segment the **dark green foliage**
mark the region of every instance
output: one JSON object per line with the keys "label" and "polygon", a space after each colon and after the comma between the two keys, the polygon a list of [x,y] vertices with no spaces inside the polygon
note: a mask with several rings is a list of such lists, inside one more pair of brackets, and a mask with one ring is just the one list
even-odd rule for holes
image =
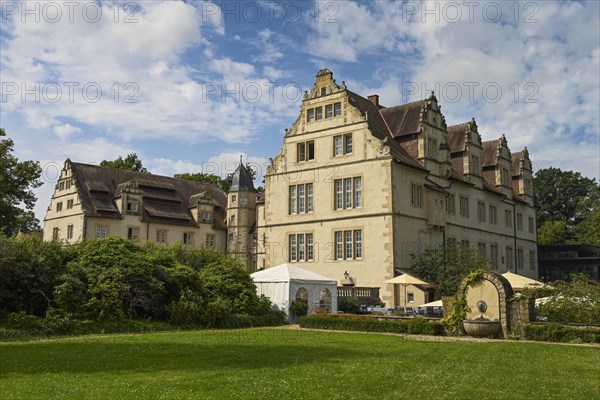
{"label": "dark green foliage", "polygon": [[309,308],[306,300],[298,299],[294,301],[293,300],[290,306],[290,311],[294,316],[299,317],[306,316]]}
{"label": "dark green foliage", "polygon": [[[30,210],[35,206],[36,198],[31,189],[41,186],[40,178],[42,171],[39,162],[29,161],[20,161],[12,154],[14,145],[13,139],[3,139],[6,135],[4,129],[0,128],[0,234],[11,235],[21,232],[28,232],[39,230],[39,222]],[[21,208],[21,203],[25,205],[26,211]]]}
{"label": "dark green foliage", "polygon": [[[119,323],[129,319],[167,320],[178,325],[212,327],[224,325],[255,326],[265,320],[271,325],[280,320],[280,316],[272,311],[272,305],[268,299],[257,296],[255,287],[249,275],[242,266],[233,259],[209,249],[196,250],[175,246],[169,249],[153,245],[140,246],[120,238],[114,237],[64,246],[57,242],[43,242],[28,238],[0,238],[3,254],[0,263],[0,321],[11,314],[12,326],[43,336],[61,330],[48,325],[52,322],[60,325],[67,321],[71,324],[83,320],[105,323]],[[245,322],[244,315],[251,319],[251,323]]]}
{"label": "dark green foliage", "polygon": [[0,313],[4,314],[22,311],[39,316],[44,316],[48,307],[52,305],[52,295],[55,286],[58,282],[58,277],[65,269],[64,263],[67,255],[60,243],[55,241],[43,242],[28,236],[17,238],[10,238],[0,235]]}
{"label": "dark green foliage", "polygon": [[563,325],[556,323],[536,323],[534,324],[529,324],[524,326],[523,331],[523,337],[528,340],[555,342],[580,343],[600,343],[600,327],[578,327]]}
{"label": "dark green foliage", "polygon": [[142,162],[138,157],[136,153],[130,153],[124,160],[121,155],[114,161],[103,160],[100,164],[102,166],[135,172],[148,173],[148,170],[143,166]]}
{"label": "dark green foliage", "polygon": [[435,284],[437,292],[442,296],[452,296],[457,293],[463,278],[473,271],[482,269],[486,270],[489,269],[489,261],[477,253],[474,249],[461,247],[457,244],[451,244],[447,242],[443,245],[438,247],[433,247],[427,248],[422,256],[415,258],[413,270],[418,277],[431,284]]}
{"label": "dark green foliage", "polygon": [[349,297],[346,297],[341,300],[338,304],[338,309],[346,313],[355,313],[357,310],[357,305],[353,298]]}
{"label": "dark green foliage", "polygon": [[583,177],[579,172],[571,171],[563,171],[558,168],[549,167],[538,171],[534,178],[535,203],[538,208],[537,217],[537,225],[540,230],[540,243],[545,244],[571,242],[577,242],[600,245],[600,185],[596,180]]}
{"label": "dark green foliage", "polygon": [[313,315],[300,318],[300,326],[304,328],[325,329],[355,331],[397,333],[404,333],[434,335],[444,335],[444,327],[440,322],[434,321],[429,321],[422,318],[412,318],[408,320],[386,319],[378,319],[368,316],[327,315]]}

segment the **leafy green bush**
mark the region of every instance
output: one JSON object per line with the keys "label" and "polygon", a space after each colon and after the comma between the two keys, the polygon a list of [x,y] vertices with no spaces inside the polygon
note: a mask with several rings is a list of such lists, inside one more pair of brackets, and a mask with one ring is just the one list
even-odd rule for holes
{"label": "leafy green bush", "polygon": [[344,297],[338,304],[338,309],[346,313],[355,313],[357,310],[357,305],[354,299],[350,297]]}
{"label": "leafy green bush", "polygon": [[556,323],[535,323],[531,324],[525,325],[523,329],[523,335],[525,339],[539,341],[578,343],[600,343],[600,328],[592,327],[578,327],[563,325]]}
{"label": "leafy green bush", "polygon": [[572,274],[572,283],[560,282],[554,283],[555,290],[546,302],[536,307],[536,312],[537,316],[546,318],[548,322],[569,323],[596,324],[600,324],[600,284],[596,282],[588,276],[584,274]]}
{"label": "leafy green bush", "polygon": [[444,327],[440,322],[434,321],[429,321],[422,318],[413,318],[409,320],[385,319],[378,319],[368,316],[328,315],[313,315],[300,318],[300,326],[307,328],[355,331],[374,332],[401,333],[423,334],[432,335],[444,335]]}
{"label": "leafy green bush", "polygon": [[309,306],[308,308],[308,303],[306,300],[298,299],[296,301],[292,301],[290,308],[290,310],[291,314],[297,317],[299,317],[306,316],[308,312]]}

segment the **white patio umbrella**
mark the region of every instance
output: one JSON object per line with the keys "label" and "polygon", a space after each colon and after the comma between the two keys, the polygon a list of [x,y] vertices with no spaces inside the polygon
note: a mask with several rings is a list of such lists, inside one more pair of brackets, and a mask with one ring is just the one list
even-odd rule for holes
{"label": "white patio umbrella", "polygon": [[442,300],[437,300],[435,301],[426,303],[418,306],[419,307],[442,307],[443,305],[443,304]]}
{"label": "white patio umbrella", "polygon": [[405,296],[404,311],[406,314],[407,294],[407,285],[429,285],[428,283],[406,273],[388,280],[384,281],[384,283],[397,284],[404,286],[405,290]]}
{"label": "white patio umbrella", "polygon": [[501,275],[508,280],[514,290],[521,291],[527,288],[541,287],[545,285],[540,282],[530,278],[510,272],[507,272]]}

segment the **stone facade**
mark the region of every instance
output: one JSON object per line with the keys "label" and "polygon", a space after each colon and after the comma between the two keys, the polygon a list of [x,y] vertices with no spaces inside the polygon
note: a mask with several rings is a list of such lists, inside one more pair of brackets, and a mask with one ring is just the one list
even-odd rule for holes
{"label": "stone facade", "polygon": [[[387,108],[380,105],[378,96],[362,97],[335,81],[331,71],[324,69],[317,74],[314,86],[305,93],[298,118],[284,133],[282,149],[273,159],[264,177],[265,192],[258,199],[248,172],[241,162],[234,174],[231,189],[227,195],[217,187],[147,174],[136,174],[66,161],[45,219],[45,240],[56,236],[70,242],[101,236],[116,235],[138,241],[161,241],[166,245],[188,240],[192,246],[212,245],[235,256],[251,270],[267,268],[287,262],[342,282],[347,270],[358,287],[379,287],[382,299],[389,306],[402,306],[404,296],[399,287],[382,282],[412,269],[413,257],[428,247],[452,241],[476,248],[492,261],[494,271],[504,272],[508,270],[537,279],[535,210],[533,206],[532,169],[527,150],[512,154],[505,136],[483,143],[475,120],[448,127],[434,94],[424,100]],[[414,293],[414,306],[430,300],[422,288],[409,286],[406,291]],[[126,208],[138,203],[136,211]]]}
{"label": "stone facade", "polygon": [[[285,133],[281,150],[265,174],[265,194],[257,206],[257,268],[267,268],[286,262],[341,281],[346,270],[359,286],[377,287],[388,306],[403,306],[404,290],[382,282],[412,268],[413,257],[429,246],[435,246],[449,240],[474,247],[493,262],[493,270],[500,272],[510,271],[537,278],[535,213],[531,183],[531,163],[526,149],[518,153],[511,153],[505,136],[491,142],[482,142],[475,119],[449,128],[433,93],[427,100],[386,108],[379,104],[378,96],[362,97],[347,89],[345,82],[338,86],[330,70],[322,70],[317,75],[315,84],[305,95],[298,118]],[[409,286],[407,290],[417,293],[421,288]]]}

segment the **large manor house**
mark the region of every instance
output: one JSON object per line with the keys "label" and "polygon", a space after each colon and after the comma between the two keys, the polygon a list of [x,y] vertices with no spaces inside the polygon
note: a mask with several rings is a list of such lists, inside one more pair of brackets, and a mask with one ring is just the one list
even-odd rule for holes
{"label": "large manor house", "polygon": [[399,287],[383,282],[412,268],[413,257],[429,247],[451,242],[474,248],[491,261],[493,271],[511,271],[534,278],[538,277],[535,214],[533,203],[532,165],[526,148],[519,152],[511,152],[504,134],[493,140],[482,142],[475,119],[449,127],[433,92],[427,99],[392,107],[380,106],[378,95],[363,97],[336,83],[330,70],[324,69],[317,74],[314,86],[304,94],[299,117],[285,133],[281,150],[273,159],[264,176],[264,192],[258,195],[248,171],[242,163],[235,169],[228,194],[216,185],[66,161],[45,218],[44,239],[58,238],[70,242],[116,235],[140,243],[150,241],[169,246],[179,242],[193,247],[211,246],[231,254],[252,271],[271,267],[287,262],[342,282],[347,272],[357,286],[380,288],[380,296],[389,306],[400,303]]}

